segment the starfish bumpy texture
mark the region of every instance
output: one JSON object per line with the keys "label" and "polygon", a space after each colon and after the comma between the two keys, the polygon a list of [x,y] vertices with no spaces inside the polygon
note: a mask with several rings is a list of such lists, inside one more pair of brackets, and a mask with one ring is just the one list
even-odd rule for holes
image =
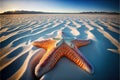
{"label": "starfish bumpy texture", "polygon": [[43,56],[40,61],[35,68],[35,75],[38,77],[40,77],[46,73],[50,70],[52,70],[56,64],[62,57],[66,57],[67,58],[73,62],[78,66],[85,71],[89,73],[93,73],[91,72],[93,71],[91,66],[80,53],[78,48],[82,46],[84,46],[90,43],[90,40],[80,40],[76,39],[69,42],[69,44],[63,39],[59,41],[59,45],[58,42],[58,41],[54,39],[50,39],[46,40],[33,42],[33,45],[40,48],[44,48],[46,51],[46,52]]}

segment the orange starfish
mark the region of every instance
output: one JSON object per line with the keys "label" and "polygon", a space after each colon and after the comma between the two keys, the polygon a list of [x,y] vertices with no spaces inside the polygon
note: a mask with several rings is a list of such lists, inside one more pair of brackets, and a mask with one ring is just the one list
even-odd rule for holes
{"label": "orange starfish", "polygon": [[47,40],[33,42],[33,45],[40,48],[44,48],[46,51],[46,52],[43,57],[42,57],[40,61],[35,68],[35,74],[37,77],[41,77],[42,75],[46,73],[50,70],[53,69],[56,64],[62,57],[66,57],[73,62],[78,66],[85,71],[89,73],[93,73],[91,72],[93,71],[91,66],[85,59],[81,54],[78,49],[79,47],[84,46],[90,43],[90,41],[88,40],[77,40],[77,39],[70,41],[70,44],[67,44],[63,39],[61,43],[61,44],[58,45],[57,42],[57,40],[51,39]]}

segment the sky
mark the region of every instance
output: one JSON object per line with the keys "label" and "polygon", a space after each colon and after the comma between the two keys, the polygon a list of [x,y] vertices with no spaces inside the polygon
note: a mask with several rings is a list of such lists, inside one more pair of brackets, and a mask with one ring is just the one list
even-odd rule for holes
{"label": "sky", "polygon": [[7,11],[21,10],[36,11],[51,12],[72,12],[70,13],[77,12],[91,12],[89,11],[96,12],[94,11],[101,12],[101,11],[108,12],[120,12],[119,9],[119,0],[0,0],[0,13]]}

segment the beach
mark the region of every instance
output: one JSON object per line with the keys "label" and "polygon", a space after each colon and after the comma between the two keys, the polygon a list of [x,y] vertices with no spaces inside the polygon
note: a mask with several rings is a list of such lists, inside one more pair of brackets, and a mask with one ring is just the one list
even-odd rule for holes
{"label": "beach", "polygon": [[0,22],[2,23],[0,26],[0,57],[0,70],[1,80],[7,80],[5,79],[12,80],[14,79],[19,80],[32,80],[36,79],[34,73],[34,68],[44,54],[45,52],[43,49],[35,47],[31,44],[32,42],[44,40],[51,38],[58,38],[62,39],[62,37],[61,32],[65,32],[67,37],[71,39],[77,39],[86,40],[90,39],[91,41],[90,45],[84,46],[79,48],[80,52],[85,56],[89,63],[93,66],[94,70],[94,73],[90,74],[87,73],[81,69],[72,62],[66,58],[64,57],[60,60],[54,68],[54,69],[50,71],[44,75],[43,76],[41,80],[118,80],[119,76],[119,55],[120,51],[119,44],[119,38],[120,30],[119,32],[120,24],[119,22],[120,20],[118,15],[102,14],[13,14],[11,15],[1,15],[0,18]]}

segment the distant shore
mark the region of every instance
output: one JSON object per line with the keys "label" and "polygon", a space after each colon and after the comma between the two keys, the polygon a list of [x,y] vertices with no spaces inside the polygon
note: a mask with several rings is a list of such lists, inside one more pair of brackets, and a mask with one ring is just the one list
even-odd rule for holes
{"label": "distant shore", "polygon": [[116,12],[86,12],[72,13],[64,13],[60,12],[62,13],[52,12],[47,12],[33,11],[5,11],[7,12],[0,13],[1,15],[12,14],[118,14],[119,16],[120,13]]}

